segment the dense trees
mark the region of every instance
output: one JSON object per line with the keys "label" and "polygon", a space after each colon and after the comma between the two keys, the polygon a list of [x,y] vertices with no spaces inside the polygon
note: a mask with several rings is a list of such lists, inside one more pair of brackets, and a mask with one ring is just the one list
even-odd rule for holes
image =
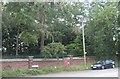
{"label": "dense trees", "polygon": [[[2,23],[3,29],[3,37],[2,35],[3,41],[3,55],[37,55],[50,56],[54,55],[57,57],[61,54],[62,56],[65,52],[67,54],[71,54],[75,56],[81,56],[83,55],[82,38],[82,33],[78,26],[76,25],[79,25],[78,16],[78,15],[85,16],[86,13],[84,3],[74,2],[67,3],[59,2],[53,3],[55,2],[50,2],[36,3],[32,2],[18,3],[20,2],[13,3],[9,3],[3,4],[2,11],[3,9],[3,14],[2,19],[3,19]],[[103,57],[110,58],[115,56],[117,48],[116,44],[117,34],[118,21],[117,12],[118,11],[117,7],[117,3],[103,2],[93,2],[89,4],[89,5],[87,21],[85,25],[85,37],[86,49],[87,55],[93,55]]]}
{"label": "dense trees", "polygon": [[120,47],[119,49],[120,45],[120,0],[118,3],[118,25],[117,34],[117,38],[116,47],[118,55],[119,60],[120,60],[119,55],[120,57]]}
{"label": "dense trees", "polygon": [[115,40],[113,39],[116,39],[116,30],[117,32],[116,28],[118,27],[117,20],[117,7],[114,7],[118,5],[116,3],[112,3],[112,4],[108,2],[109,3],[99,3],[93,6],[95,7],[91,8],[89,18],[90,16],[90,19],[88,25],[86,27],[86,35],[90,41],[89,42],[90,44],[88,45],[88,49],[91,49],[91,53],[92,52],[95,54],[104,58],[105,55],[107,59],[107,56],[109,59],[110,55],[109,57],[110,54],[113,58],[116,54],[115,53],[116,50],[115,49],[116,45],[115,47]]}

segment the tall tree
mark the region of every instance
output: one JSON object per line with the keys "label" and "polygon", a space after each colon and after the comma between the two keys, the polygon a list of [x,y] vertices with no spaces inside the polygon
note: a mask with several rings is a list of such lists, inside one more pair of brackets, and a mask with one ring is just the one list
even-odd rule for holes
{"label": "tall tree", "polygon": [[119,60],[118,61],[120,60],[119,56],[120,58],[120,47],[119,49],[120,45],[120,0],[118,3],[118,22],[117,35],[117,51]]}
{"label": "tall tree", "polygon": [[[28,33],[32,35],[33,34],[31,34],[34,29],[32,28],[31,24],[30,24],[32,20],[28,17],[26,13],[27,13],[27,11],[31,8],[26,8],[28,7],[30,3],[8,3],[4,5],[3,6],[3,35],[4,33],[3,40],[3,45],[5,45],[5,41],[7,43],[5,47],[7,47],[7,50],[10,52],[14,52],[9,50],[13,50],[12,49],[14,50],[15,48],[16,56],[18,55],[18,52],[20,52],[20,46],[23,40],[24,42],[25,40],[26,39],[20,40],[24,37],[22,36],[27,36],[24,34],[28,34]],[[31,40],[29,37],[29,41]],[[10,42],[7,42],[8,41]],[[9,43],[11,44],[8,44]]]}
{"label": "tall tree", "polygon": [[[90,52],[94,52],[94,54],[98,55],[96,56],[101,56],[101,59],[110,58],[115,56],[115,43],[113,39],[116,30],[115,30],[117,26],[117,10],[116,3],[112,3],[106,2],[108,3],[103,3],[97,2],[99,3],[92,3],[91,5],[89,18],[89,22],[87,26],[86,27],[86,35],[90,41],[89,42],[89,47],[86,49],[91,49],[92,51]],[[88,52],[90,51],[88,50],[87,50]]]}

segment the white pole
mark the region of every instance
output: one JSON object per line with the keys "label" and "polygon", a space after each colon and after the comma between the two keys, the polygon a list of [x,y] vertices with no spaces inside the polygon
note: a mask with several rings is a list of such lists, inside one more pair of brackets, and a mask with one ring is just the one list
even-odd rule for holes
{"label": "white pole", "polygon": [[[86,67],[86,55],[85,48],[85,44],[84,31],[84,26],[82,29],[83,42],[83,49],[84,55],[84,59],[85,69]],[[82,25],[83,26],[83,22]]]}

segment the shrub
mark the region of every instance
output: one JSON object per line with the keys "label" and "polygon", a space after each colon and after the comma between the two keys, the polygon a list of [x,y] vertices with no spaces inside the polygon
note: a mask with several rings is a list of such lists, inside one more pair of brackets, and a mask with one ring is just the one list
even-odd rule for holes
{"label": "shrub", "polygon": [[81,45],[77,43],[75,44],[76,43],[72,43],[66,46],[66,52],[71,55],[75,56],[82,55],[83,54],[82,47]]}
{"label": "shrub", "polygon": [[42,51],[42,55],[44,55],[46,57],[51,57],[56,56],[56,58],[59,58],[59,54],[60,55],[64,53],[64,49],[66,49],[63,47],[65,46],[60,43],[52,43],[48,44],[46,47],[45,45]]}

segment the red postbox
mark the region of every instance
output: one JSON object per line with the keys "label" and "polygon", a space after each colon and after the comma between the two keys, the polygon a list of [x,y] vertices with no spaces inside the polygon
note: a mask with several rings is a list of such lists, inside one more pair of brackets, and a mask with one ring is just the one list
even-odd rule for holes
{"label": "red postbox", "polygon": [[67,59],[66,66],[69,67],[70,67],[70,59]]}

